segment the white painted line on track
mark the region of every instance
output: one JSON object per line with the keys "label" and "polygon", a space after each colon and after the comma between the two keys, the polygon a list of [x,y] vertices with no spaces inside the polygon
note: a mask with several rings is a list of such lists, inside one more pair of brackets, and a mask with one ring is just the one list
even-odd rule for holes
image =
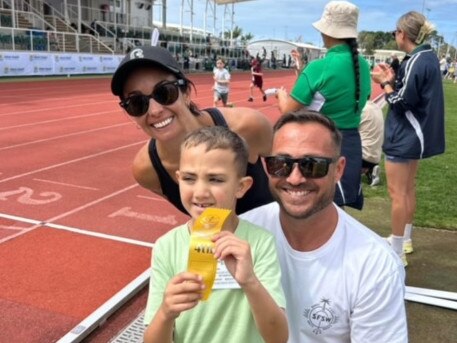
{"label": "white painted line on track", "polygon": [[129,186],[110,194],[106,196],[93,201],[86,204],[73,209],[64,213],[62,213],[47,220],[44,222],[50,223],[51,221],[51,223],[57,220],[78,212],[85,209],[102,202],[113,197],[130,190],[139,186],[138,184],[134,184]]}
{"label": "white painted line on track", "polygon": [[46,120],[45,121],[33,122],[25,124],[16,125],[12,126],[0,127],[0,131],[3,130],[7,130],[26,127],[30,126],[34,126],[56,122],[59,122],[69,120],[79,119],[89,117],[97,116],[109,113],[112,113],[112,111],[102,111],[104,112],[89,113],[91,114],[82,115],[78,115],[61,118]]}
{"label": "white painted line on track", "polygon": [[118,236],[110,235],[92,231],[75,228],[58,224],[46,223],[45,226],[48,227],[72,232],[94,237],[107,239],[125,243],[151,248],[155,245],[153,243],[145,242],[133,239]]}
{"label": "white painted line on track", "polygon": [[120,150],[128,148],[141,144],[145,144],[146,140],[143,141],[141,141],[126,145],[111,149],[98,153],[71,160],[53,165],[35,170],[26,173],[20,174],[7,178],[0,180],[0,184],[1,183],[17,179],[26,176],[52,169],[70,164],[82,161],[88,159],[100,156]]}
{"label": "white painted line on track", "polygon": [[7,146],[0,148],[0,151],[3,150],[25,146],[38,143],[46,142],[62,138],[67,138],[73,136],[95,132],[113,128],[130,124],[131,123],[122,123],[120,124],[112,125],[89,130],[81,131],[67,134],[58,136],[54,136],[49,138],[36,140],[28,142]]}
{"label": "white painted line on track", "polygon": [[32,228],[25,228],[26,231],[10,236],[4,238],[0,240],[0,243],[2,243],[23,234],[36,229],[39,227],[45,227],[67,231],[80,234],[94,237],[107,239],[130,244],[151,248],[153,249],[154,243],[145,242],[133,239],[96,232],[67,226],[53,223],[45,221],[40,221],[22,217],[0,213],[0,217],[17,221],[33,224]]}
{"label": "white painted line on track", "polygon": [[27,230],[29,228],[21,227],[16,227],[12,226],[0,225],[0,229],[6,230],[19,231]]}
{"label": "white painted line on track", "polygon": [[0,217],[3,218],[9,219],[11,220],[23,222],[36,225],[42,223],[41,221],[36,220],[18,216],[6,214],[4,213],[0,213]]}
{"label": "white painted line on track", "polygon": [[[67,110],[70,108],[77,107],[83,107],[99,105],[106,103],[108,103],[112,104],[112,102],[108,100],[104,100],[106,101],[93,102],[85,103],[80,103],[68,105],[52,107],[43,107],[37,106],[38,109],[24,110],[19,111],[15,112],[9,112],[1,115],[1,116],[14,115],[22,115],[26,113],[30,113],[48,111],[53,111],[58,109],[62,109]],[[108,112],[105,113],[111,113],[114,111],[112,110]]]}
{"label": "white painted line on track", "polygon": [[160,197],[154,197],[139,195],[136,196],[139,198],[141,198],[149,200],[158,201],[167,203],[169,202],[165,199]]}
{"label": "white painted line on track", "polygon": [[32,180],[47,183],[60,185],[64,186],[77,188],[89,190],[93,190],[97,191],[100,189],[96,188],[90,187],[78,185],[71,184],[67,183],[57,182],[56,181],[40,179],[35,178]]}

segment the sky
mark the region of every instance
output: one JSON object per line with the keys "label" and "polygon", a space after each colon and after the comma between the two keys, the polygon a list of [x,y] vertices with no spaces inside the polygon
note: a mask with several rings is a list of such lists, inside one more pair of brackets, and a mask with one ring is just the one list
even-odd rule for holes
{"label": "sky", "polygon": [[[282,39],[295,41],[301,36],[303,42],[322,47],[321,35],[310,25],[319,19],[328,0],[247,0],[234,5],[234,25],[241,27],[244,33],[253,33],[254,40],[267,39]],[[440,35],[444,36],[446,42],[457,47],[457,0],[353,0],[352,2],[360,8],[358,31],[391,31],[395,29],[397,19],[403,14],[412,10],[422,13],[434,24]],[[229,4],[224,26],[224,5],[216,6],[216,35],[225,27],[225,31],[231,28],[231,6]],[[167,0],[167,22],[180,24],[181,0]],[[206,0],[193,0],[194,15],[193,26],[204,29],[204,21]],[[183,24],[190,27],[190,4],[192,0],[184,0]],[[213,31],[213,11],[208,10],[207,23],[207,30]],[[158,6],[154,6],[154,20],[161,20],[160,14],[161,10]],[[156,0],[157,4],[161,3]]]}

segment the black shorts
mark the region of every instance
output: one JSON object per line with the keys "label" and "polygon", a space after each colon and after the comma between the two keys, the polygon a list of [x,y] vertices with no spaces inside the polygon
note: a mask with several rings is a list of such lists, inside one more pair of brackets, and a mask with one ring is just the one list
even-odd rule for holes
{"label": "black shorts", "polygon": [[254,75],[252,82],[252,83],[254,86],[259,88],[262,89],[263,85],[263,78],[261,77],[255,77]]}
{"label": "black shorts", "polygon": [[361,139],[358,129],[340,129],[343,137],[341,155],[346,158],[346,164],[343,176],[337,185],[335,194],[334,201],[338,206],[347,206],[362,210],[364,201],[362,190],[361,181],[362,155]]}

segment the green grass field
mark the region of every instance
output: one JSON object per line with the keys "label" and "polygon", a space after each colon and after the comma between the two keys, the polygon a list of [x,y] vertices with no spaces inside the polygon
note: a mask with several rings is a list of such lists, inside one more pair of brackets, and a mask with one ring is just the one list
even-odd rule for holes
{"label": "green grass field", "polygon": [[[445,80],[444,84],[446,116],[446,152],[441,155],[421,161],[416,182],[417,190],[417,208],[414,223],[415,227],[437,228],[442,229],[457,230],[457,129],[457,84],[453,84],[450,80]],[[385,174],[382,174],[382,182],[379,186],[371,187],[364,183],[363,189],[366,200],[365,206],[362,212],[350,210],[351,214],[373,229],[379,229],[380,231],[389,230],[390,212],[390,201],[387,190],[385,178]],[[384,173],[383,161],[381,168]]]}

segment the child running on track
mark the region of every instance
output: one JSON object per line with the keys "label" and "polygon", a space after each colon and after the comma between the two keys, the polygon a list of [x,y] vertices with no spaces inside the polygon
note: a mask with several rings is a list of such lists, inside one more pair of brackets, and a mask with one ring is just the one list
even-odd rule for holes
{"label": "child running on track", "polygon": [[254,98],[253,97],[253,91],[254,87],[257,87],[262,94],[263,96],[263,101],[267,101],[267,96],[264,91],[263,88],[263,76],[260,58],[256,57],[257,58],[254,58],[251,64],[251,72],[252,78],[250,86],[250,96],[248,100],[249,102],[253,102]]}
{"label": "child running on track", "polygon": [[[220,342],[229,343],[249,342],[286,343],[288,336],[287,320],[284,312],[285,302],[281,284],[281,275],[273,235],[260,227],[239,219],[235,212],[236,203],[253,183],[252,177],[246,175],[248,152],[246,143],[237,134],[222,126],[200,128],[187,135],[181,146],[181,154],[177,176],[180,186],[180,195],[185,208],[191,216],[190,221],[170,231],[158,239],[154,247],[149,294],[144,321],[147,326],[144,337],[144,343]],[[213,236],[214,247],[212,251],[218,262],[216,277],[211,296],[205,301],[201,301],[204,284],[201,275],[187,271],[188,260],[192,229],[200,216],[208,207],[232,210],[220,232]]]}
{"label": "child running on track", "polygon": [[229,91],[229,86],[231,75],[225,67],[225,61],[222,59],[218,59],[216,63],[216,67],[214,70],[214,74],[213,78],[215,82],[213,87],[214,95],[214,107],[217,107],[218,100],[222,101],[224,107],[227,107],[228,103],[227,103]]}

